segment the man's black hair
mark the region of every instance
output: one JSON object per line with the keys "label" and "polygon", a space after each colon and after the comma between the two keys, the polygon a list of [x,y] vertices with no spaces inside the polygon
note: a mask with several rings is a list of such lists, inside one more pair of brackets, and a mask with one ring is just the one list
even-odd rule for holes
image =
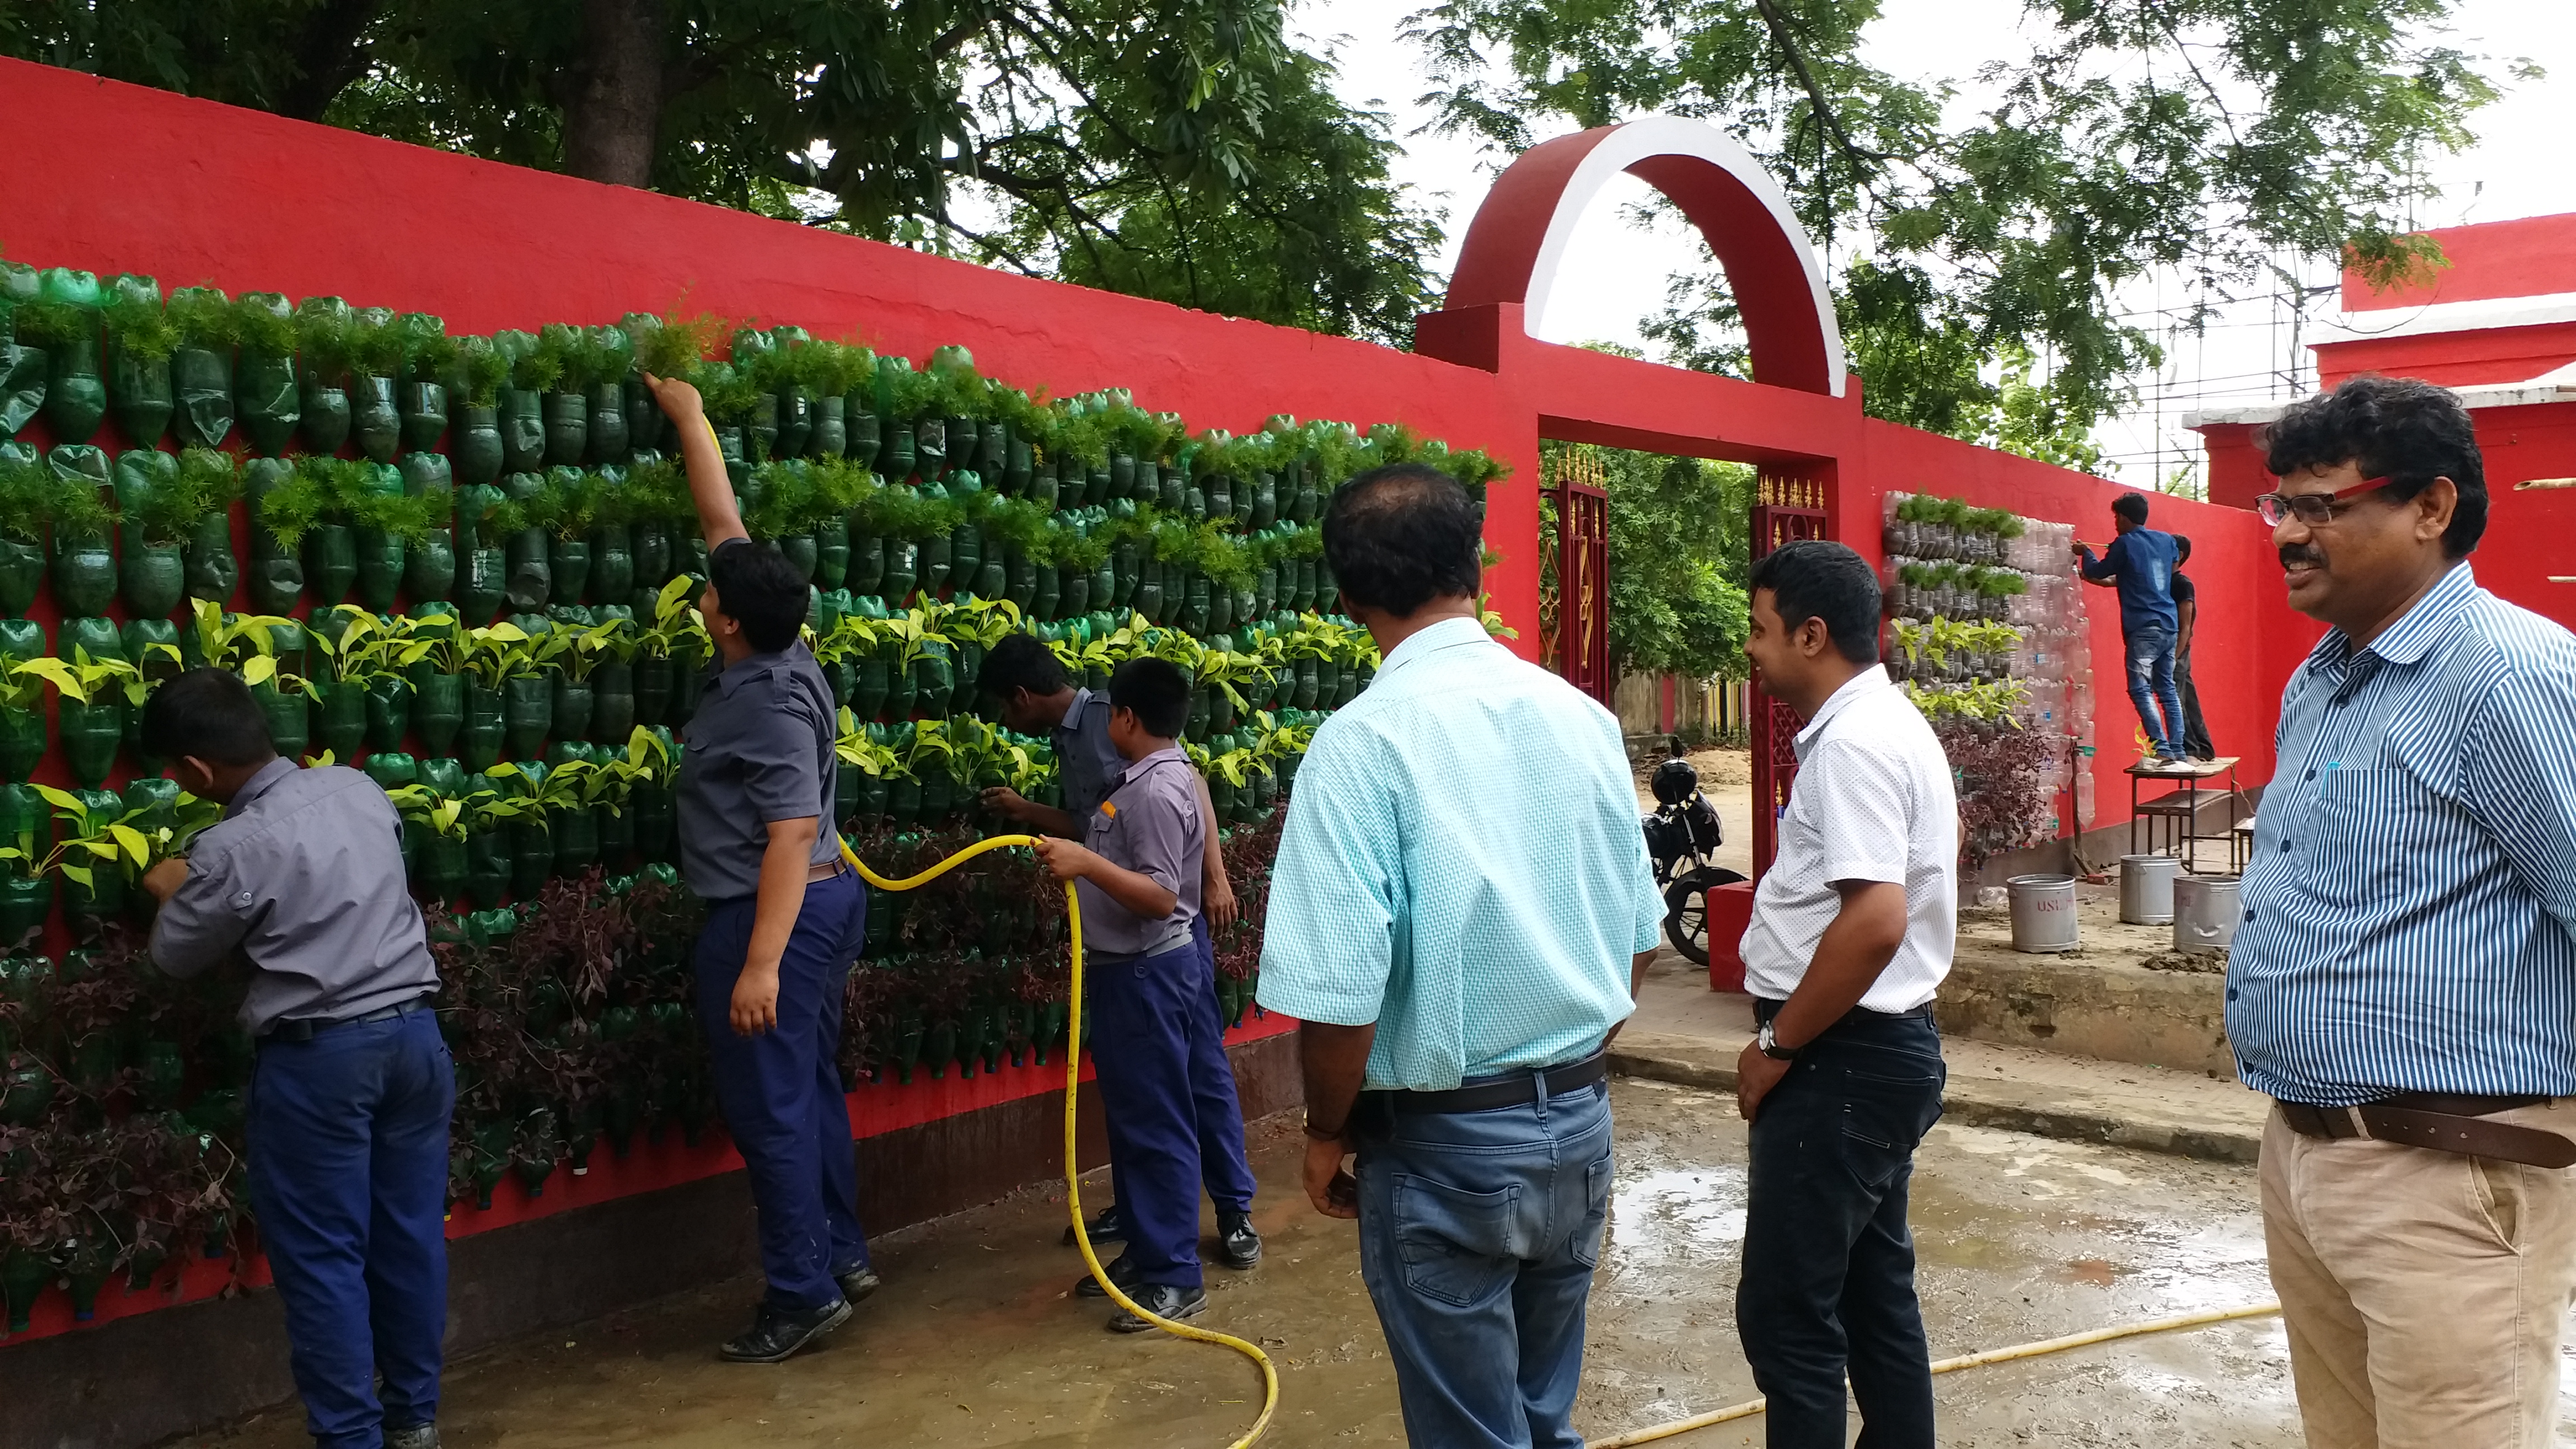
{"label": "man's black hair", "polygon": [[159,684],[144,704],[139,736],[145,754],[171,760],[192,756],[218,766],[252,766],[277,757],[267,719],[247,685],[227,670],[200,666]]}
{"label": "man's black hair", "polygon": [[2177,551],[2177,563],[2187,562],[2191,555],[2192,549],[2191,541],[2187,536],[2173,535]]}
{"label": "man's black hair", "polygon": [[747,540],[738,545],[730,542],[714,551],[709,564],[710,579],[722,612],[738,621],[754,650],[765,653],[783,650],[796,639],[808,615],[808,585],[775,545]]}
{"label": "man's black hair", "polygon": [[2350,378],[2332,392],[2308,397],[2290,405],[2261,435],[2268,471],[2282,477],[2306,469],[2355,464],[2364,478],[2387,477],[2386,496],[2401,503],[2419,496],[2437,476],[2450,478],[2458,492],[2455,512],[2442,540],[2445,556],[2456,560],[2472,553],[2488,523],[2489,496],[2472,419],[2454,392],[2416,379],[2363,375]]}
{"label": "man's black hair", "polygon": [[1015,633],[1000,638],[987,653],[977,675],[976,688],[981,695],[1006,703],[1015,691],[1026,690],[1032,697],[1045,698],[1068,688],[1070,682],[1060,660],[1049,646],[1031,634]]}
{"label": "man's black hair", "polygon": [[1333,493],[1321,525],[1325,558],[1346,601],[1383,610],[1397,618],[1409,618],[1435,597],[1476,597],[1480,583],[1483,540],[1476,504],[1457,480],[1423,464],[1401,463],[1369,470],[1350,478]]}
{"label": "man's black hair", "polygon": [[2149,517],[2149,500],[2141,493],[2133,491],[2122,495],[2112,503],[2112,510],[2116,516],[2127,520],[2136,526],[2144,527]]}
{"label": "man's black hair", "polygon": [[1792,542],[1753,562],[1748,592],[1772,591],[1775,609],[1786,629],[1794,631],[1811,618],[1821,619],[1837,652],[1850,663],[1866,665],[1879,661],[1879,630],[1882,596],[1876,573],[1858,553],[1843,544],[1818,540]]}
{"label": "man's black hair", "polygon": [[1159,658],[1145,656],[1128,660],[1112,674],[1107,690],[1113,709],[1130,709],[1150,736],[1175,739],[1182,733],[1188,717],[1191,693],[1191,682],[1174,664]]}

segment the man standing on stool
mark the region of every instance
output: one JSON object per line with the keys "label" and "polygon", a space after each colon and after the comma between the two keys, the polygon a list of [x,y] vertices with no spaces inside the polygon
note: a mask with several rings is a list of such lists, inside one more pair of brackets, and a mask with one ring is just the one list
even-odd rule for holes
{"label": "man standing on stool", "polygon": [[1748,1212],[1737,1300],[1738,1331],[1756,1382],[1769,1400],[1766,1434],[1771,1449],[1844,1449],[1846,1378],[1863,1420],[1859,1442],[1873,1449],[1933,1449],[1933,1397],[1907,1211],[1913,1151],[1940,1114],[1945,1070],[1929,1005],[1952,963],[1956,925],[1957,805],[1948,759],[1926,721],[1878,663],[1881,594],[1871,566],[1843,544],[1797,541],[1758,560],[1751,575],[1751,628],[1746,651],[1765,690],[1808,721],[1795,740],[1798,768],[1773,865],[1760,882],[1743,950],[1759,1033],[1739,1058],[1739,1107],[1750,1123]]}
{"label": "man standing on stool", "polygon": [[[985,789],[981,801],[997,814],[1050,836],[1078,840],[1127,763],[1110,735],[1112,704],[1105,694],[1074,687],[1053,650],[1032,635],[1012,634],[993,645],[979,671],[977,691],[995,704],[1003,725],[1022,734],[1050,733],[1065,805],[1061,810],[1027,800],[1005,786]],[[1256,1187],[1246,1152],[1240,1107],[1231,1068],[1220,1053],[1209,1070],[1195,1072],[1192,1083],[1199,1152],[1207,1193],[1218,1211],[1218,1255],[1230,1268],[1247,1269],[1257,1264],[1263,1248],[1248,1211]],[[1190,771],[1200,819],[1207,822],[1201,868],[1201,911],[1191,916],[1193,939],[1214,970],[1210,921],[1218,931],[1233,926],[1238,909],[1219,847],[1215,813],[1204,781]],[[1113,1168],[1113,1197],[1086,1227],[1094,1245],[1127,1238],[1120,1206],[1125,1189]]]}
{"label": "man standing on stool", "polygon": [[286,1318],[291,1368],[317,1449],[435,1449],[447,1282],[444,1223],[454,1070],[427,999],[439,986],[421,915],[407,889],[397,812],[372,779],[347,767],[303,768],[275,754],[263,712],[236,675],[201,667],[162,684],[146,703],[141,728],[146,752],[176,761],[170,774],[187,792],[224,805],[223,818],[196,836],[188,855],[157,864],[141,883],[160,903],[149,944],[152,961],[171,976],[196,976],[239,950],[253,969],[239,1021],[258,1042],[246,1129],[252,1202]]}
{"label": "man standing on stool", "polygon": [[799,634],[807,612],[807,585],[774,547],[749,541],[697,391],[685,382],[646,378],[677,428],[691,492],[710,549],[709,582],[699,606],[720,667],[702,680],[686,736],[676,802],[683,877],[711,905],[695,951],[695,1006],[708,1041],[718,1108],[749,1171],[767,1289],[750,1329],[721,1346],[724,1359],[778,1363],[841,1323],[877,1285],[857,1213],[853,1140],[837,1060],[848,972],[864,944],[866,891],[842,858],[835,820],[837,718],[829,689]]}
{"label": "man standing on stool", "polygon": [[2169,583],[2177,565],[2177,548],[2171,536],[2146,527],[2150,507],[2145,496],[2131,491],[2112,503],[2117,536],[2099,561],[2082,542],[2072,546],[2084,580],[2117,587],[2125,649],[2129,692],[2148,740],[2151,757],[2143,763],[2150,773],[2187,773],[2183,742],[2184,719],[2174,671],[2178,616]]}
{"label": "man standing on stool", "polygon": [[[1230,1085],[1210,960],[1193,933],[1208,817],[1199,809],[1197,775],[1177,743],[1189,710],[1190,682],[1169,662],[1148,657],[1121,664],[1110,684],[1110,733],[1126,764],[1087,821],[1083,843],[1046,838],[1036,851],[1058,878],[1076,882],[1084,929],[1095,1066],[1122,1196],[1128,1250],[1104,1269],[1111,1282],[1145,1310],[1170,1320],[1194,1316],[1207,1306],[1197,1253],[1200,1164],[1199,1086],[1222,1076]],[[1107,1323],[1112,1331],[1135,1334],[1153,1325],[1123,1309]],[[1107,1296],[1088,1275],[1076,1285],[1082,1296]]]}
{"label": "man standing on stool", "polygon": [[2365,375],[2288,408],[2264,440],[2279,489],[2256,500],[2284,567],[2290,605],[2332,627],[2284,687],[2274,779],[2264,795],[2227,976],[2226,1027],[2245,1083],[2277,1099],[2260,1148],[2261,1202],[2271,1277],[2282,1304],[2296,1392],[2311,1449],[2536,1449],[2554,1442],[2563,1327],[2576,1285],[2576,960],[2576,636],[2479,588],[2467,560],[2486,528],[2488,496],[2472,422],[2456,395],[2428,383]]}

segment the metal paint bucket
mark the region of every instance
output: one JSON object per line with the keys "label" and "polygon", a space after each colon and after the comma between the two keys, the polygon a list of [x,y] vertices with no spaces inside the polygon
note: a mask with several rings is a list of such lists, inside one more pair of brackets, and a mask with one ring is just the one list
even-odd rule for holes
{"label": "metal paint bucket", "polygon": [[2009,878],[2006,882],[2013,948],[2024,953],[2055,953],[2076,949],[2080,943],[2075,879],[2064,874],[2034,874]]}
{"label": "metal paint bucket", "polygon": [[2171,923],[2175,914],[2174,895],[2176,879],[2182,862],[2175,856],[2161,854],[2123,855],[2120,864],[2120,920],[2128,924],[2159,925]]}
{"label": "metal paint bucket", "polygon": [[2228,948],[2241,918],[2240,878],[2234,876],[2178,877],[2174,887],[2173,949],[2182,952],[2212,952]]}

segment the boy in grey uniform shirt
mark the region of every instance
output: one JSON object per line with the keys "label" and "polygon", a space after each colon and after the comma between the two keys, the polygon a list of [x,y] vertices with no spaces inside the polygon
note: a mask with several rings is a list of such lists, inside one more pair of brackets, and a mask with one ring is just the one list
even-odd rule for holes
{"label": "boy in grey uniform shirt", "polygon": [[196,837],[187,856],[162,861],[141,882],[160,903],[149,944],[152,960],[171,976],[192,977],[239,953],[253,968],[240,1022],[258,1041],[247,1123],[250,1195],[287,1321],[291,1366],[316,1444],[331,1449],[433,1449],[447,1289],[443,1225],[454,1070],[427,1000],[439,985],[420,912],[406,889],[398,816],[381,789],[359,771],[336,767],[305,769],[275,754],[263,713],[237,676],[201,667],[161,685],[146,704],[141,729],[146,752],[175,760],[171,776],[192,794],[224,804],[223,818]]}
{"label": "boy in grey uniform shirt", "polygon": [[[1193,1317],[1206,1306],[1198,1255],[1198,1200],[1202,1174],[1198,1087],[1219,1078],[1232,1087],[1215,1004],[1211,962],[1192,929],[1200,911],[1201,860],[1210,823],[1200,808],[1198,777],[1176,741],[1188,712],[1189,682],[1167,661],[1140,657],[1121,666],[1110,683],[1110,734],[1126,764],[1085,824],[1084,843],[1046,839],[1037,851],[1057,877],[1078,883],[1098,1047],[1094,1054],[1128,1249],[1106,1272],[1141,1307],[1167,1318]],[[1122,1310],[1107,1325],[1115,1332],[1140,1332],[1152,1326],[1142,1317]],[[1083,1296],[1106,1296],[1088,1276],[1075,1286]]]}

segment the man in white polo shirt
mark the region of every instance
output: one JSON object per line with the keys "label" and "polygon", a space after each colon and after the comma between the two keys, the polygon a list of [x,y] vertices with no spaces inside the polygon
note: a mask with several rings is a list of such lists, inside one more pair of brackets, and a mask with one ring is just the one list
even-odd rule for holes
{"label": "man in white polo shirt", "polygon": [[1750,1123],[1749,1208],[1736,1312],[1742,1347],[1768,1402],[1767,1443],[1773,1449],[1843,1449],[1846,1376],[1871,1449],[1931,1449],[1934,1439],[1929,1359],[1915,1287],[1907,1198],[1913,1149],[1940,1114],[1945,1073],[1929,1005],[1951,964],[1956,924],[1957,808],[1950,766],[1928,723],[1877,663],[1881,594],[1869,564],[1843,544],[1801,541],[1764,557],[1753,568],[1749,656],[1765,689],[1808,721],[1794,742],[1800,768],[1780,827],[1778,856],[1760,883],[1742,950],[1760,1032],[1739,1059],[1739,1108]]}

